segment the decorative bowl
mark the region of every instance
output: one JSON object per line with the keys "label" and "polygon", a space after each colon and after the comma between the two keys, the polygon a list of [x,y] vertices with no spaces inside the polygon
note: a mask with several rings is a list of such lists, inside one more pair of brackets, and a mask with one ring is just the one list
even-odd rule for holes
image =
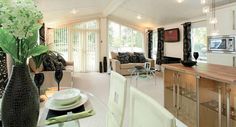
{"label": "decorative bowl", "polygon": [[181,63],[186,67],[191,67],[195,65],[196,65],[197,62],[195,61],[185,61],[181,60]]}
{"label": "decorative bowl", "polygon": [[59,105],[65,105],[72,104],[77,101],[81,98],[80,95],[80,90],[76,89],[72,88],[74,89],[68,89],[59,91],[52,96],[54,102]]}

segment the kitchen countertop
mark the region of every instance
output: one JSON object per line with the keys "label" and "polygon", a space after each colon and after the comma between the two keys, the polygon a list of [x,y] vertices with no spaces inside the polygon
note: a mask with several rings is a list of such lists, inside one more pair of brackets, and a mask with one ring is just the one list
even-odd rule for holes
{"label": "kitchen countertop", "polygon": [[230,84],[235,84],[236,86],[236,68],[228,66],[212,64],[202,63],[198,63],[197,66],[190,67],[186,67],[179,63],[177,64],[163,64],[162,66],[165,68],[173,70],[190,74],[198,76],[205,78],[211,79],[222,82]]}

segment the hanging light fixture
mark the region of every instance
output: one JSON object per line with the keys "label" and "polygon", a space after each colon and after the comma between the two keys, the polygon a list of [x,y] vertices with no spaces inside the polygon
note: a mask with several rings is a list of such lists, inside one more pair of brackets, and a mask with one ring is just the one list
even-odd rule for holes
{"label": "hanging light fixture", "polygon": [[212,36],[216,36],[219,35],[219,32],[216,28],[214,23],[213,30],[212,29],[211,34]]}
{"label": "hanging light fixture", "polygon": [[210,12],[210,7],[209,6],[205,6],[204,8],[203,6],[202,12],[205,13],[205,14]]}
{"label": "hanging light fixture", "polygon": [[215,13],[215,0],[212,0],[212,13],[211,17],[209,21],[210,24],[216,24],[217,22],[216,14]]}
{"label": "hanging light fixture", "polygon": [[216,28],[217,20],[216,16],[215,12],[216,14],[215,0],[212,0],[212,13],[211,17],[209,21],[210,24],[213,24],[213,30],[211,31],[211,35],[214,36],[218,35],[219,33],[219,32]]}

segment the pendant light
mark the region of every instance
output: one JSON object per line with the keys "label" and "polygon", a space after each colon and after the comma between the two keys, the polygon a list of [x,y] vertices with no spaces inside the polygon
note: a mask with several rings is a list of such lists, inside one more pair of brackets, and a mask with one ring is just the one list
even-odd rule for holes
{"label": "pendant light", "polygon": [[215,0],[212,0],[212,13],[211,17],[209,21],[210,24],[216,24],[217,23],[217,19],[215,13]]}
{"label": "pendant light", "polygon": [[215,0],[212,0],[212,13],[211,17],[209,21],[209,23],[213,25],[213,30],[212,28],[211,35],[214,36],[215,36],[219,34],[218,30],[216,28],[217,20],[216,16],[215,12],[216,14]]}
{"label": "pendant light", "polygon": [[204,8],[203,6],[202,12],[206,14],[210,12],[210,7],[209,6],[205,6]]}

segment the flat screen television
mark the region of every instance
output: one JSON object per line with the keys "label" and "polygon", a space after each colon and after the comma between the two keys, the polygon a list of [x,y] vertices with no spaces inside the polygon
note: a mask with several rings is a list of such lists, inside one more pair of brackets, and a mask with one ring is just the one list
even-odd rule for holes
{"label": "flat screen television", "polygon": [[179,28],[172,28],[174,29],[169,29],[164,31],[164,41],[167,42],[179,42],[180,40],[180,33]]}

